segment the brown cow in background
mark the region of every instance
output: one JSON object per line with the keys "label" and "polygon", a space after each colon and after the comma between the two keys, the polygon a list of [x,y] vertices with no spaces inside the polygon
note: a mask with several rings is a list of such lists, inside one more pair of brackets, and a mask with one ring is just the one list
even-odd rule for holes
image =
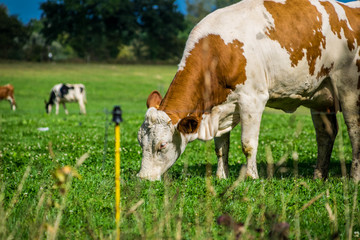
{"label": "brown cow in background", "polygon": [[4,86],[0,86],[0,100],[5,100],[5,99],[9,101],[11,106],[11,109],[15,111],[16,107],[16,104],[14,96],[14,87],[10,84],[8,84]]}

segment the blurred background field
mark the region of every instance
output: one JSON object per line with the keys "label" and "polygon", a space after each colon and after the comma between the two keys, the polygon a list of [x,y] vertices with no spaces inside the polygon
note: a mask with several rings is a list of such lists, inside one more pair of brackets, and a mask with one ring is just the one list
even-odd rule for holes
{"label": "blurred background field", "polygon": [[[0,217],[0,239],[115,239],[114,184],[114,135],[110,112],[114,105],[121,105],[124,121],[121,125],[121,239],[233,239],[238,233],[244,239],[271,239],[280,231],[275,228],[281,223],[290,224],[288,236],[292,239],[355,239],[360,229],[359,186],[343,177],[342,168],[349,172],[351,160],[351,147],[342,116],[338,114],[340,128],[332,156],[329,177],[326,181],[312,179],[317,149],[311,118],[307,109],[301,109],[292,115],[268,109],[263,116],[259,141],[258,164],[260,180],[245,179],[240,173],[245,162],[240,139],[241,130],[239,126],[231,132],[230,163],[230,177],[226,180],[215,179],[216,157],[212,142],[195,141],[189,144],[185,152],[159,182],[140,181],[136,176],[141,164],[141,149],[137,142],[137,133],[146,111],[146,100],[149,93],[156,88],[164,96],[176,72],[177,66],[88,64],[30,63],[1,63],[0,68],[0,85],[10,83],[15,87],[16,111],[12,113],[8,102],[0,101]],[[44,100],[49,98],[50,89],[57,83],[85,83],[87,94],[87,116],[79,115],[78,104],[67,104],[70,114],[65,115],[61,105],[59,115],[45,115]],[[216,219],[223,214],[228,214],[237,222],[244,224],[241,230],[218,225]],[[76,167],[77,160],[87,153],[84,163]],[[272,158],[274,165],[267,164]],[[47,127],[48,131],[37,130]]]}

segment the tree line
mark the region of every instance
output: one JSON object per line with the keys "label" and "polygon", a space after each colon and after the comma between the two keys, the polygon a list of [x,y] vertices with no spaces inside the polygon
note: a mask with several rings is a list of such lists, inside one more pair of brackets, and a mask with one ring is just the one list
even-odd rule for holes
{"label": "tree line", "polygon": [[15,16],[9,14],[5,5],[0,5],[0,59],[8,59],[32,61],[41,61],[78,59],[82,61],[118,61],[129,62],[154,61],[177,62],[181,56],[186,40],[190,31],[198,21],[215,9],[229,5],[237,1],[231,0],[186,0],[187,14],[180,13],[174,0],[48,0],[39,6],[42,12],[40,20],[33,19],[25,25]]}

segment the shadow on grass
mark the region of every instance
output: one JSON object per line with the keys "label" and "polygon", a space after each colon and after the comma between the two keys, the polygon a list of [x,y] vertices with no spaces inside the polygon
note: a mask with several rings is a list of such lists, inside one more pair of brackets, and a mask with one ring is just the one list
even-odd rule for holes
{"label": "shadow on grass", "polygon": [[[297,176],[301,178],[313,178],[314,171],[316,166],[316,162],[301,162],[296,164],[293,160],[289,160],[280,166],[274,166],[273,178],[291,178]],[[186,173],[190,176],[205,177],[206,173],[207,165],[205,164],[196,164],[194,165],[189,165]],[[330,162],[329,167],[329,178],[333,177],[337,178],[342,177],[341,166],[341,162]],[[244,164],[240,164],[229,165],[229,178],[237,178],[241,169]],[[170,168],[169,174],[175,178],[179,178],[183,173],[183,166],[177,165]],[[267,172],[268,166],[266,162],[262,162],[257,164],[260,179],[261,178],[267,178]],[[217,164],[211,164],[212,176],[216,176]],[[351,163],[346,163],[347,175],[348,177],[350,172]]]}

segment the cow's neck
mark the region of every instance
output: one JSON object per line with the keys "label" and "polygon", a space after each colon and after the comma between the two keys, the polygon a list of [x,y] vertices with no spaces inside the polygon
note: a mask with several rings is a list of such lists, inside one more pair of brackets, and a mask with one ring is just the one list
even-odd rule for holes
{"label": "cow's neck", "polygon": [[200,84],[201,80],[199,77],[186,70],[178,71],[165,96],[160,105],[159,110],[163,110],[172,120],[173,124],[175,124],[181,119],[189,115],[193,115],[198,116],[205,112],[204,99],[203,95],[201,92],[202,88]]}
{"label": "cow's neck", "polygon": [[178,71],[158,109],[165,112],[171,119],[174,125],[181,119],[189,115],[193,115],[199,117],[210,112],[213,107],[225,102],[231,90],[234,90],[236,85],[245,81],[245,69],[246,61],[244,57],[242,48],[243,44],[237,41],[227,44],[226,45],[219,35],[208,35],[207,37],[200,39],[189,53],[187,58],[185,66]]}

